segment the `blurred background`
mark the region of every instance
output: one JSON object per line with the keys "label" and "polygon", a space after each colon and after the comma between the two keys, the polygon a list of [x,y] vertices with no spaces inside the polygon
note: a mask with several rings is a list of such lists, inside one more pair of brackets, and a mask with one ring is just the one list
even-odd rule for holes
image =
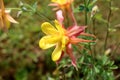
{"label": "blurred background", "polygon": [[[11,26],[8,32],[3,32],[1,29],[0,34],[0,80],[55,80],[53,79],[48,79],[48,77],[54,77],[53,73],[56,68],[55,62],[51,61],[51,53],[53,50],[54,49],[49,49],[44,51],[39,48],[39,43],[38,45],[40,38],[44,35],[41,31],[40,27],[41,23],[45,22],[46,21],[51,21],[55,19],[55,11],[52,11],[52,7],[47,6],[50,2],[50,0],[9,0],[4,0],[5,6],[7,8],[19,8],[20,6],[20,2],[22,1],[22,2],[27,4],[32,5],[36,2],[37,2],[37,10],[41,12],[43,14],[38,15],[30,12],[22,12],[17,18],[17,14],[20,12],[17,10],[12,10],[11,15],[20,23],[18,24],[11,24]],[[111,31],[109,36],[107,48],[112,50],[116,48],[116,47],[120,41],[120,9],[119,10],[112,12],[111,21],[111,29],[115,29],[112,31]],[[104,43],[103,42],[105,37],[106,31],[106,25],[102,20],[100,21],[96,21],[96,35],[98,39],[96,46],[97,46],[96,50],[97,54],[102,54],[100,52],[102,48]],[[103,1],[105,0],[97,0],[99,1],[95,4],[98,5],[100,12],[101,13],[103,18],[106,19],[108,10],[108,4]],[[120,47],[118,47],[117,51],[113,54],[109,54],[113,56],[109,57],[116,62],[114,63],[119,67],[120,67]],[[75,16],[79,25],[84,25],[84,13],[82,12],[73,11],[75,12]],[[120,4],[119,6],[120,0],[113,0],[113,6],[120,8]],[[74,2],[75,7],[79,6],[82,2],[82,0],[75,0],[75,4]],[[120,68],[118,68],[118,69],[114,71],[115,73],[115,75],[120,73]],[[89,24],[88,27],[89,30],[91,30],[91,28],[92,24]]]}

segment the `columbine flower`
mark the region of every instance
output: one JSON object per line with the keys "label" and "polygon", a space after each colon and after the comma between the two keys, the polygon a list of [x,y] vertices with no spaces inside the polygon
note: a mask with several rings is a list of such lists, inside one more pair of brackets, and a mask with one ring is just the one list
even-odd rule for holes
{"label": "columbine flower", "polygon": [[71,3],[74,1],[72,0],[51,0],[52,4],[51,2],[50,6],[55,6],[57,7],[52,10],[56,10],[60,8],[62,9],[69,8]]}
{"label": "columbine flower", "polygon": [[60,10],[56,12],[57,18],[58,19],[54,21],[55,26],[53,26],[48,22],[44,22],[41,26],[42,31],[47,35],[42,38],[41,39],[39,42],[39,46],[43,49],[47,49],[51,47],[56,46],[56,47],[52,54],[52,60],[56,62],[58,62],[62,57],[65,51],[68,55],[69,55],[72,61],[72,64],[75,68],[76,66],[76,60],[74,56],[73,55],[72,48],[72,44],[77,44],[83,42],[93,42],[90,40],[88,40],[77,38],[79,35],[90,36],[95,37],[95,36],[90,34],[84,33],[85,27],[83,26],[77,26],[77,24],[66,29],[65,28],[63,24],[64,17],[62,15],[62,11]]}
{"label": "columbine flower", "polygon": [[8,29],[10,25],[10,21],[12,23],[19,23],[15,20],[9,15],[10,11],[9,10],[5,10],[3,0],[0,0],[0,28],[3,29]]}
{"label": "columbine flower", "polygon": [[51,47],[56,46],[56,47],[52,54],[52,60],[56,62],[60,60],[64,53],[66,50],[66,52],[70,57],[72,61],[73,66],[77,67],[76,66],[76,61],[73,55],[72,50],[71,44],[76,44],[82,42],[91,42],[91,40],[86,40],[78,38],[77,37],[77,36],[85,34],[86,35],[88,34],[84,33],[84,29],[86,28],[82,27],[74,27],[74,26],[67,29],[66,29],[56,20],[54,21],[55,25],[56,26],[52,26],[49,22],[44,22],[41,26],[42,31],[47,35],[42,38],[41,39],[39,42],[39,46],[43,49],[47,49]]}

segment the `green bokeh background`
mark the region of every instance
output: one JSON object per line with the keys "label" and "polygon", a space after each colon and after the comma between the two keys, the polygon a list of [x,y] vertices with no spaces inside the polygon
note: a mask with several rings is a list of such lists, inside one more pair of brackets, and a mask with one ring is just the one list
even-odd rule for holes
{"label": "green bokeh background", "polygon": [[[11,15],[20,23],[18,24],[11,24],[11,26],[8,32],[4,32],[0,31],[0,80],[47,80],[47,76],[48,77],[52,76],[53,72],[56,69],[55,64],[52,60],[51,62],[51,55],[52,49],[47,49],[49,50],[44,51],[39,48],[39,42],[40,38],[44,35],[41,31],[40,26],[42,22],[49,21],[45,18],[47,17],[51,21],[55,19],[55,13],[56,12],[52,11],[52,7],[48,7],[48,5],[50,2],[50,0],[4,0],[5,6],[7,8],[11,7],[11,8],[15,7],[19,7],[20,1],[21,1],[30,5],[34,4],[36,1],[38,2],[37,9],[43,13],[44,13],[45,17],[43,16],[39,16],[35,14],[31,14],[27,12],[23,12],[19,17],[16,17],[16,16],[18,12],[17,10],[13,10],[11,13]],[[108,46],[106,47],[113,49],[115,46],[116,48],[116,42],[120,42],[120,26],[116,28],[114,26],[120,24],[120,15],[120,10],[117,11],[113,12],[111,17],[111,27],[115,28],[117,32],[111,32],[109,36],[108,42]],[[96,35],[98,39],[97,46],[97,52],[99,53],[103,44],[104,39],[106,31],[105,30],[106,26],[107,25],[102,22],[98,21],[96,25],[97,31],[96,30]],[[99,1],[96,3],[99,7],[100,11],[103,15],[103,19],[107,17],[108,4],[101,0],[97,0]],[[84,13],[80,12],[79,13],[75,13],[76,16],[75,16],[79,25],[84,25]],[[115,54],[113,54],[112,59],[115,60],[118,67],[120,66],[119,61],[120,63],[120,50],[119,48]],[[113,5],[119,8],[120,8],[120,0],[113,0],[114,2],[114,4]],[[75,0],[75,6],[77,6],[80,4],[81,0]],[[120,73],[120,69],[118,68],[117,74]],[[88,27],[88,29],[92,29],[90,28],[89,28],[90,24]]]}

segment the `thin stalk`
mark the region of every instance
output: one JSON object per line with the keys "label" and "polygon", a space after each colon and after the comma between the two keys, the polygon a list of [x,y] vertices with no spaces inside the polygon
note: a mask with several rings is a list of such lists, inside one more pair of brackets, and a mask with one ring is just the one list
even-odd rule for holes
{"label": "thin stalk", "polygon": [[120,43],[119,42],[115,50],[114,51],[115,54],[116,52],[119,48],[120,47]]}
{"label": "thin stalk", "polygon": [[96,35],[95,23],[95,19],[93,17],[92,22],[93,30],[93,34]]}
{"label": "thin stalk", "polygon": [[[36,14],[41,17],[43,17],[48,21],[52,20],[48,18],[48,16],[47,18],[45,14],[40,12],[41,11],[36,10],[35,13]],[[31,12],[35,10],[30,6],[31,5],[25,4],[23,5],[30,9],[31,10],[25,10],[27,11],[31,11]]]}
{"label": "thin stalk", "polygon": [[92,57],[94,57],[90,44],[89,45],[89,49]]}
{"label": "thin stalk", "polygon": [[[86,11],[88,4],[89,6],[90,0],[86,1],[88,0],[84,0],[85,10],[85,25],[88,25],[88,16],[87,9]],[[91,55],[93,59],[93,66],[94,64],[94,55],[91,48],[90,43],[89,46],[88,44]],[[86,31],[87,31],[87,30],[86,29]]]}
{"label": "thin stalk", "polygon": [[65,71],[64,67],[63,69],[62,73],[63,71],[63,77],[62,75],[63,79],[64,80],[66,80]]}
{"label": "thin stalk", "polygon": [[85,11],[85,25],[87,25],[88,20],[86,19],[88,19],[87,15],[87,11]]}
{"label": "thin stalk", "polygon": [[[92,22],[93,30],[93,34],[96,35],[95,23],[95,19],[93,17]],[[93,48],[93,52],[95,55],[96,51],[96,45],[94,45]]]}
{"label": "thin stalk", "polygon": [[107,31],[105,39],[104,48],[104,52],[106,50],[108,38],[109,37],[109,33],[110,21],[111,16],[112,12],[111,8],[112,6],[112,2],[110,0],[109,5],[109,11],[107,21],[108,21],[107,24]]}
{"label": "thin stalk", "polygon": [[116,53],[120,46],[120,42],[119,42],[116,47],[115,50],[114,49],[111,55],[112,57],[114,53]]}
{"label": "thin stalk", "polygon": [[91,54],[93,60],[92,61],[92,65],[94,65],[95,61],[95,57],[93,53],[90,45],[89,46],[89,47]]}
{"label": "thin stalk", "polygon": [[65,15],[65,19],[66,25],[65,23],[65,28],[68,28],[70,24],[69,22],[70,20],[69,19],[69,15],[66,14],[70,14],[69,13],[66,8],[65,10],[64,8],[63,15]]}
{"label": "thin stalk", "polygon": [[79,76],[79,70],[77,71],[76,69],[77,73],[77,77],[76,80],[80,80],[77,78],[81,78]]}
{"label": "thin stalk", "polygon": [[88,0],[87,5],[91,4],[90,3],[90,0]]}
{"label": "thin stalk", "polygon": [[36,11],[35,14],[37,14],[39,16],[44,18],[48,21],[52,20],[51,19],[45,16],[43,13]]}

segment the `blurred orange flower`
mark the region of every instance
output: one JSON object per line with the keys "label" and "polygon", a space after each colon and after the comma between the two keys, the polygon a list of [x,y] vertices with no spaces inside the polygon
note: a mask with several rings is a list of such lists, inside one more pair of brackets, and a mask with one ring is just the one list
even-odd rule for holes
{"label": "blurred orange flower", "polygon": [[19,23],[15,20],[9,15],[10,11],[11,10],[5,10],[3,0],[0,0],[0,28],[3,29],[8,29],[10,26],[10,22],[13,23]]}
{"label": "blurred orange flower", "polygon": [[68,8],[66,9],[68,9],[73,1],[74,0],[51,0],[52,3],[48,5],[52,6],[56,6],[57,7],[52,10],[58,10],[59,8],[62,9]]}

